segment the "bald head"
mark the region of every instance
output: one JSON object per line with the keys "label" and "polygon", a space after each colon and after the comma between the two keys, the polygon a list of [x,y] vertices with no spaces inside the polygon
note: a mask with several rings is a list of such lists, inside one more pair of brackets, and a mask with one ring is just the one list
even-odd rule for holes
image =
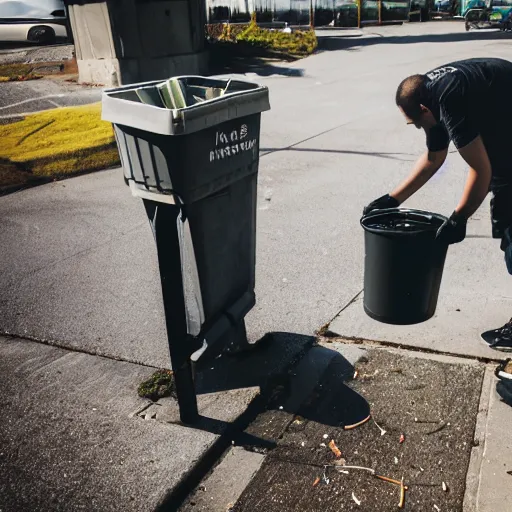
{"label": "bald head", "polygon": [[421,116],[422,112],[421,106],[425,104],[426,92],[426,85],[427,77],[424,75],[413,75],[403,80],[398,87],[396,94],[396,105],[401,108],[408,117],[413,120],[417,119]]}

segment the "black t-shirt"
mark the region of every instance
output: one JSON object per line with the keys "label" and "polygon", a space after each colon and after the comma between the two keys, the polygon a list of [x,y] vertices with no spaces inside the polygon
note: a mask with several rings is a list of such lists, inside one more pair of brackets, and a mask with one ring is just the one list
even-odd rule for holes
{"label": "black t-shirt", "polygon": [[432,151],[439,151],[447,148],[451,139],[459,150],[481,135],[493,168],[493,180],[512,179],[512,159],[509,155],[509,147],[512,143],[512,102],[508,97],[512,92],[512,62],[500,59],[487,59],[477,58],[452,63],[435,69],[428,73],[426,106],[431,110],[438,123],[427,132],[427,148]]}

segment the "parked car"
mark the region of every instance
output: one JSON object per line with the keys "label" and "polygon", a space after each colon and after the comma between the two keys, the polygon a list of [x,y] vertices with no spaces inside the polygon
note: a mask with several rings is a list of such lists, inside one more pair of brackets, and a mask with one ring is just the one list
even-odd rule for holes
{"label": "parked car", "polygon": [[59,40],[67,39],[67,23],[66,12],[63,0],[0,0],[0,42],[26,42],[40,44],[52,44]]}

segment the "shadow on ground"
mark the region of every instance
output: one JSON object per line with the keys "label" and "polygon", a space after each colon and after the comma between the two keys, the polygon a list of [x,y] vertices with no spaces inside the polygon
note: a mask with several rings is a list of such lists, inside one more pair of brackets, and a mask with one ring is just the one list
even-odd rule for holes
{"label": "shadow on ground", "polygon": [[[257,387],[260,391],[260,407],[268,411],[278,411],[288,414],[295,414],[299,408],[303,406],[312,393],[328,367],[334,370],[329,389],[332,402],[324,408],[308,408],[303,413],[309,420],[333,426],[351,425],[363,420],[369,415],[369,406],[361,396],[344,384],[351,379],[354,373],[353,363],[336,351],[315,346],[315,337],[288,333],[275,332],[266,335],[253,350],[234,356],[222,356],[210,362],[202,362],[202,369],[196,373],[196,390],[199,395]],[[225,422],[202,417],[199,423],[193,427],[219,434],[225,431],[228,426]],[[263,444],[266,448],[268,444],[247,433],[238,440],[240,444]],[[356,351],[358,357],[360,352]]]}
{"label": "shadow on ground", "polygon": [[[236,436],[236,443],[256,449],[271,449],[275,444],[248,431],[241,433],[245,427],[240,428],[241,424],[246,424],[263,411],[282,414],[284,418],[293,417],[301,407],[302,415],[310,421],[338,427],[354,425],[368,417],[370,413],[368,404],[363,397],[344,384],[354,375],[354,363],[364,351],[356,348],[346,348],[354,357],[351,361],[336,351],[315,345],[316,339],[310,336],[279,332],[268,334],[250,350],[236,355],[222,355],[212,360],[202,361],[196,370],[195,383],[200,415],[199,421],[186,427],[221,435]],[[142,413],[158,421],[180,423],[177,401],[173,398],[163,398]],[[313,396],[315,389],[328,369],[331,373],[326,389],[330,401],[322,407],[307,407],[308,400]],[[234,400],[238,401],[248,399],[246,412],[234,422],[219,419]],[[279,428],[279,422],[274,422],[273,427]],[[229,392],[238,392],[238,396]]]}
{"label": "shadow on ground", "polygon": [[459,42],[475,40],[479,41],[506,40],[512,40],[512,35],[498,31],[486,32],[475,32],[466,32],[442,34],[426,34],[397,36],[397,35],[368,34],[353,36],[336,35],[330,36],[323,36],[318,39],[319,43],[319,49],[325,51],[348,50],[356,50],[359,48],[379,44],[404,44],[427,43],[442,43]]}
{"label": "shadow on ground", "polygon": [[211,68],[210,73],[213,75],[233,73],[236,74],[242,74],[253,73],[259,76],[267,77],[270,76],[296,77],[300,77],[304,76],[304,70],[299,68],[294,68],[283,65],[273,65],[281,61],[275,59],[251,58],[237,57]]}
{"label": "shadow on ground", "polygon": [[302,77],[305,74],[303,69],[285,66],[285,62],[295,62],[298,58],[289,56],[285,54],[278,54],[262,49],[254,49],[255,52],[261,52],[261,54],[244,54],[244,50],[237,49],[235,44],[226,46],[217,44],[213,44],[209,46],[210,54],[209,69],[211,75],[234,73],[237,74],[254,73],[260,76]]}
{"label": "shadow on ground", "polygon": [[[266,453],[277,448],[277,440],[297,418],[300,411],[301,420],[321,425],[325,428],[343,428],[362,422],[369,417],[370,409],[367,401],[345,383],[354,376],[354,363],[364,352],[358,348],[347,349],[354,357],[344,357],[337,351],[315,345],[315,337],[288,333],[276,332],[266,335],[252,351],[235,356],[222,356],[207,364],[203,362],[202,369],[196,373],[196,387],[199,404],[219,391],[224,398],[232,390],[256,388],[260,391],[247,407],[247,411],[233,423],[202,415],[198,423],[188,427],[220,435],[219,441],[195,469],[189,478],[171,492],[159,508],[158,512],[176,511],[209,471],[208,460],[218,460],[230,445],[241,446],[250,451]],[[323,396],[322,404],[318,403],[318,396]],[[229,408],[229,400],[224,406]]]}

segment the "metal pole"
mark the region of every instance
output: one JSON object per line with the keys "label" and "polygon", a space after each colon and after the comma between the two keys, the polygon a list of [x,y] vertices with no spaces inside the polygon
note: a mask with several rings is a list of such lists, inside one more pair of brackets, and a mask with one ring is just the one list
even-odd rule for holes
{"label": "metal pole", "polygon": [[70,16],[69,4],[69,0],[64,0],[64,8],[66,19],[66,27],[68,43],[70,44],[74,44],[74,38],[71,25]]}
{"label": "metal pole", "polygon": [[190,359],[192,342],[187,332],[185,305],[183,292],[179,243],[177,227],[177,222],[181,207],[155,202],[144,198],[144,204],[148,218],[152,227],[157,249],[166,325],[169,349],[177,395],[181,421],[188,424],[196,423],[199,418],[193,373],[193,365]]}

